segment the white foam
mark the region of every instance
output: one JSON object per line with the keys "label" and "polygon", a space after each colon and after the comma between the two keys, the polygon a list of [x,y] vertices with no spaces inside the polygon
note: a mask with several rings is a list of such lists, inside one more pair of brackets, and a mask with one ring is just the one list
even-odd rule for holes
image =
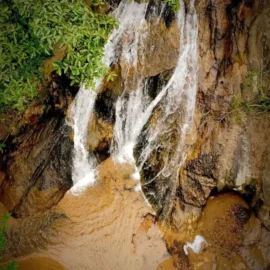
{"label": "white foam", "polygon": [[188,252],[188,248],[191,248],[192,249],[194,253],[199,254],[201,250],[201,246],[203,243],[207,243],[204,237],[200,235],[197,235],[194,240],[193,243],[187,242],[187,243],[183,248],[186,255],[190,254]]}
{"label": "white foam", "polygon": [[139,184],[137,184],[134,189],[135,192],[141,192],[142,190],[141,185]]}
{"label": "white foam", "polygon": [[136,170],[136,172],[132,174],[132,178],[136,181],[139,181],[140,179],[140,174],[138,170]]}

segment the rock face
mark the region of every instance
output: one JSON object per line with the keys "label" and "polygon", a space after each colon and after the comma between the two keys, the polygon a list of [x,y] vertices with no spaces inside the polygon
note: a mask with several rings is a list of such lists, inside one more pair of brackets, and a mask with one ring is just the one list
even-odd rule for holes
{"label": "rock face", "polygon": [[179,29],[175,20],[168,28],[162,21],[160,23],[156,24],[153,23],[149,25],[149,35],[146,40],[147,41],[140,45],[144,48],[141,51],[140,60],[137,69],[139,72],[142,71],[144,77],[150,77],[155,76],[165,71],[170,70],[176,66],[178,57],[179,49]]}
{"label": "rock face", "polygon": [[69,131],[64,119],[67,106],[72,98],[72,92],[66,88],[65,81],[58,77],[48,86],[47,93],[41,94],[40,104],[37,103],[30,106],[21,117],[17,115],[14,119],[19,123],[15,134],[10,132],[6,135],[8,147],[2,155],[0,165],[1,169],[0,180],[0,201],[4,204],[14,217],[27,217],[35,213],[41,212],[57,204],[72,184],[71,173],[71,156],[73,147],[73,143],[68,136]]}
{"label": "rock face", "polygon": [[201,156],[188,162],[185,170],[181,176],[180,183],[179,197],[186,203],[198,207],[202,207],[206,202],[211,192],[216,186],[217,180],[213,174],[214,172],[215,161],[214,161],[212,156],[208,155],[201,155]]}
{"label": "rock face", "polygon": [[[210,187],[193,197],[192,201],[186,201],[187,196],[183,196],[186,202],[198,206],[204,205],[205,200],[200,204],[203,197],[207,198],[216,184],[218,190],[238,188],[241,193],[246,193],[250,187],[254,187],[254,191],[252,204],[254,207],[259,197],[264,203],[264,212],[269,205],[264,193],[268,191],[269,175],[270,139],[268,135],[270,128],[270,122],[267,114],[254,110],[248,112],[239,107],[234,107],[235,100],[251,105],[256,103],[256,78],[253,78],[252,87],[247,87],[247,82],[250,72],[260,67],[260,73],[265,72],[266,66],[259,66],[268,54],[270,31],[262,27],[262,20],[269,24],[270,4],[266,1],[259,2],[249,1],[198,1],[197,8],[199,15],[199,47],[200,51],[199,78],[199,86],[197,98],[196,117],[195,121],[197,138],[195,143],[191,147],[190,155],[187,159],[185,169],[180,177],[180,186],[190,185],[189,175],[194,171],[194,166],[189,166],[192,162],[202,167],[199,174],[202,174],[203,164],[197,162],[205,157],[211,157],[211,161],[206,163],[211,175]],[[259,49],[253,53],[255,38]],[[256,38],[259,32],[262,36],[261,40]],[[263,80],[269,80],[266,75]],[[263,43],[266,48],[263,52]],[[268,88],[265,89],[267,95]],[[190,188],[186,190],[195,190]]]}
{"label": "rock face", "polygon": [[[258,96],[256,92],[256,77],[252,78],[252,83],[245,83],[250,73],[261,67],[262,60],[268,56],[269,34],[262,24],[268,24],[269,4],[266,0],[259,3],[252,1],[236,1],[232,0],[220,1],[203,0],[196,3],[199,22],[198,42],[199,54],[198,87],[194,124],[186,142],[187,157],[179,172],[175,194],[169,197],[164,190],[164,186],[172,184],[170,179],[158,179],[146,192],[148,199],[157,205],[158,210],[169,209],[173,217],[179,220],[176,214],[179,205],[197,212],[205,205],[211,193],[228,189],[238,189],[244,196],[249,197],[249,203],[258,211],[258,215],[265,225],[269,227],[268,215],[270,207],[269,196],[269,175],[270,143],[268,134],[270,130],[270,122],[266,120],[267,116],[256,110],[244,111],[242,104],[253,105]],[[157,19],[161,11],[160,3],[154,3],[150,1],[147,10],[148,29],[144,29],[148,34],[147,38],[143,38],[138,44],[139,48],[137,67],[130,67],[120,55],[118,60],[112,67],[112,71],[118,75],[115,80],[108,82],[105,79],[97,96],[94,112],[89,123],[87,144],[89,150],[97,154],[102,162],[110,155],[109,151],[113,136],[113,128],[115,120],[115,104],[118,96],[122,94],[124,89],[133,89],[137,77],[151,79],[148,88],[153,98],[157,95],[164,81],[168,81],[171,75],[171,71],[176,65],[179,49],[179,29],[177,29],[176,18],[171,10],[165,10],[162,20]],[[177,133],[178,126],[174,126],[179,114],[173,114],[165,125],[170,125],[171,132],[160,140],[160,147],[151,156],[147,164],[143,169],[142,175],[145,181],[155,176],[173,152],[179,140]],[[27,124],[35,123],[39,110],[38,106],[36,115],[25,113],[25,120]],[[147,125],[155,125],[155,121],[159,116],[161,108],[157,107]],[[125,35],[121,42],[123,47],[132,43],[132,36]],[[136,151],[140,151],[144,139],[142,134]],[[164,201],[171,206],[164,207]],[[185,1],[188,9],[190,1]],[[266,62],[264,69],[268,68]],[[262,50],[263,44],[266,49]],[[154,193],[156,198],[151,197]]]}
{"label": "rock face", "polygon": [[71,177],[71,153],[73,146],[65,131],[63,120],[54,119],[45,122],[34,131],[31,131],[27,134],[23,135],[23,138],[17,138],[23,142],[18,149],[12,153],[7,166],[8,177],[1,187],[1,200],[12,214],[17,217],[25,217],[37,212],[42,211],[49,208],[57,203],[71,186],[72,182]]}
{"label": "rock face", "polygon": [[[253,196],[250,200],[251,205],[257,209],[258,204],[263,204],[259,216],[265,225],[269,226],[268,219],[269,208],[265,193],[267,193],[269,181],[269,149],[270,143],[268,134],[270,129],[268,114],[257,110],[245,111],[243,104],[248,107],[260,104],[258,90],[259,86],[256,82],[258,74],[252,78],[251,88],[248,82],[251,73],[257,70],[262,74],[267,73],[268,63],[261,65],[267,57],[269,52],[269,30],[262,29],[262,21],[269,24],[269,2],[239,1],[209,1],[197,1],[197,10],[199,18],[199,35],[198,39],[199,51],[198,90],[194,125],[186,143],[188,155],[182,170],[180,170],[178,187],[174,197],[181,204],[199,208],[204,206],[211,192],[236,189],[246,197],[251,195],[249,191],[253,189]],[[144,171],[144,178],[151,178],[163,165],[168,157],[168,148],[172,153],[177,141],[177,134],[173,125],[176,121],[171,116],[171,133],[160,141],[160,147],[150,160],[148,166]],[[162,179],[153,184],[149,193],[154,194],[159,197],[170,179]],[[162,209],[166,201],[162,196],[157,206]],[[251,47],[255,47],[255,40],[258,48],[254,54]],[[264,75],[263,80],[267,82],[270,75]],[[270,89],[266,88],[262,90],[268,95]],[[175,202],[174,198],[170,198],[171,204]],[[257,38],[257,33],[261,33],[261,38]],[[242,106],[235,105],[238,101]],[[170,138],[176,138],[175,142]]]}
{"label": "rock face", "polygon": [[[259,93],[256,74],[248,84],[251,72],[264,74],[263,81],[268,82],[269,76],[265,74],[268,68],[268,62],[262,66],[269,53],[269,30],[262,26],[262,22],[269,23],[269,12],[270,8],[269,1],[263,1],[259,3],[255,1],[205,1],[197,1],[196,7],[199,18],[199,35],[198,39],[199,51],[198,90],[194,125],[187,141],[188,155],[182,170],[180,170],[178,187],[175,196],[177,203],[173,200],[172,216],[177,219],[178,205],[188,205],[199,209],[206,203],[211,192],[233,189],[238,189],[245,197],[249,197],[249,202],[256,210],[262,222],[269,228],[269,205],[268,201],[269,179],[270,137],[268,136],[270,129],[269,113],[254,109],[247,110],[243,109],[243,104],[255,106],[261,103],[258,99]],[[269,89],[264,86],[263,90],[267,96]],[[155,159],[154,164],[159,164]]]}
{"label": "rock face", "polygon": [[109,153],[109,148],[113,138],[113,127],[111,123],[105,120],[100,119],[102,118],[97,118],[95,114],[93,114],[89,122],[88,129],[87,145],[90,152],[91,151],[96,152],[102,155],[104,155],[108,157]]}

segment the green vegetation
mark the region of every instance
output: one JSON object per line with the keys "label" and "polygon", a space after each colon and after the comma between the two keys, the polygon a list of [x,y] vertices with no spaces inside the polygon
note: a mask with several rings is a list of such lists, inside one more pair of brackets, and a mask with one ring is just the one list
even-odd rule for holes
{"label": "green vegetation", "polygon": [[241,110],[247,113],[253,111],[257,115],[263,115],[267,114],[267,116],[270,111],[270,90],[267,76],[262,72],[249,72],[244,80],[242,87],[243,89],[243,98],[235,97],[232,101],[232,110]]}
{"label": "green vegetation", "polygon": [[164,2],[168,4],[172,9],[174,11],[178,11],[180,8],[180,1],[178,0],[164,0]]}
{"label": "green vegetation", "polygon": [[229,116],[232,116],[237,124],[241,124],[243,115],[247,113],[251,113],[252,112],[254,116],[258,117],[262,117],[267,116],[270,120],[270,80],[269,76],[270,71],[267,72],[265,71],[249,72],[245,78],[242,85],[242,96],[234,96],[232,100],[230,109],[228,113],[222,117],[219,121],[223,120]]}
{"label": "green vegetation", "polygon": [[270,112],[270,91],[268,75],[269,71],[267,72],[257,71],[259,72],[249,72],[246,77],[243,84],[244,89],[255,92],[256,94],[255,98],[251,101],[247,102],[242,102],[242,105],[244,109],[248,112],[252,110],[253,109],[257,109],[257,110],[259,114],[263,114],[269,112]]}
{"label": "green vegetation", "polygon": [[[101,62],[105,42],[111,30],[116,24],[115,20],[111,17],[105,14],[94,13],[88,5],[82,0],[45,0],[41,1],[31,0],[1,0],[0,7],[0,21],[1,25],[0,40],[0,110],[7,106],[20,111],[24,110],[26,105],[37,95],[37,91],[44,83],[45,78],[44,73],[44,60],[52,57],[56,46],[64,52],[62,59],[55,59],[53,67],[59,75],[65,74],[72,80],[71,84],[79,84],[86,83],[89,87],[93,85],[94,79],[104,75],[106,71]],[[102,5],[102,1],[94,1],[94,6]]]}
{"label": "green vegetation", "polygon": [[7,145],[3,142],[0,142],[0,153],[3,153],[4,149],[6,146]]}
{"label": "green vegetation", "polygon": [[[0,254],[3,253],[4,249],[4,245],[6,242],[5,233],[7,229],[7,221],[9,217],[9,215],[8,214],[4,214],[0,222]],[[14,261],[10,261],[7,266],[1,267],[0,269],[3,270],[15,270],[17,269],[17,265]],[[2,260],[0,256],[0,261],[1,263],[1,259]]]}

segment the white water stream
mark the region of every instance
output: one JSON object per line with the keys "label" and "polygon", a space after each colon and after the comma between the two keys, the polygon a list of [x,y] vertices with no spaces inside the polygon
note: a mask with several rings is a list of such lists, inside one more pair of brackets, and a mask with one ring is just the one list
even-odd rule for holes
{"label": "white water stream", "polygon": [[[155,125],[149,126],[147,131],[146,142],[139,158],[139,168],[136,169],[136,177],[153,151],[159,147],[159,140],[163,134],[170,132],[170,117],[176,114],[177,116],[173,124],[178,126],[178,143],[175,150],[168,150],[176,152],[170,156],[156,177],[152,179],[148,179],[148,183],[152,182],[159,176],[176,178],[179,170],[186,157],[186,153],[184,149],[186,138],[192,124],[196,98],[197,84],[197,36],[198,32],[197,17],[194,6],[194,1],[191,1],[190,8],[190,13],[185,14],[185,9],[184,2],[181,0],[181,8],[178,14],[178,23],[180,30],[180,51],[177,65],[170,79],[155,98],[152,101],[147,91],[147,80],[138,80],[137,89],[134,90],[127,96],[125,92],[117,101],[116,106],[116,122],[114,128],[114,143],[112,151],[118,161],[123,162],[135,162],[133,155],[134,148],[138,142],[138,138],[157,105],[161,107],[162,112]],[[131,89],[125,89],[127,93]],[[135,38],[134,42],[137,42]]]}
{"label": "white water stream", "polygon": [[[185,14],[185,2],[181,0],[181,8],[177,16],[180,33],[180,51],[177,65],[170,79],[155,98],[151,99],[147,91],[147,81],[136,72],[136,68],[138,61],[138,55],[144,55],[143,41],[148,37],[148,23],[145,18],[148,4],[126,1],[121,2],[113,14],[119,22],[119,28],[114,30],[105,48],[104,63],[108,66],[112,63],[123,61],[131,68],[135,69],[134,75],[136,79],[131,89],[126,85],[123,93],[116,102],[116,121],[114,127],[114,141],[111,148],[111,152],[115,159],[121,162],[134,162],[133,151],[139,137],[145,125],[150,118],[154,109],[159,105],[162,109],[162,113],[155,126],[149,127],[147,131],[147,142],[139,159],[140,167],[135,169],[134,178],[139,179],[139,171],[152,152],[157,147],[159,136],[167,132],[166,122],[169,116],[181,110],[179,125],[179,140],[176,153],[172,159],[159,171],[164,173],[181,164],[185,157],[183,146],[191,125],[195,106],[197,82],[197,35],[198,31],[197,18],[194,6],[194,0],[190,4],[189,13]],[[74,130],[73,191],[79,191],[88,185],[94,182],[96,163],[95,157],[86,150],[86,140],[88,124],[93,109],[96,94],[91,89],[87,90],[81,88],[75,100],[72,111],[73,126]],[[144,60],[140,58],[141,63]]]}
{"label": "white water stream", "polygon": [[70,192],[78,193],[84,190],[88,185],[92,184],[95,180],[95,173],[96,161],[95,156],[87,151],[86,146],[86,142],[88,127],[88,123],[91,117],[91,114],[93,110],[96,96],[96,93],[91,89],[85,89],[83,85],[79,91],[73,103],[71,108],[71,112],[70,116],[72,120],[71,126],[73,127],[74,133],[74,146],[73,167],[72,174],[73,186]]}
{"label": "white water stream", "polygon": [[[180,27],[180,50],[178,62],[173,74],[170,80],[157,97],[150,105],[147,109],[152,110],[155,105],[159,102],[162,113],[158,118],[156,124],[148,127],[146,139],[147,142],[143,149],[139,159],[139,170],[141,170],[144,164],[150,156],[152,152],[159,148],[163,137],[171,137],[167,143],[170,147],[167,154],[167,160],[156,176],[152,179],[148,179],[148,184],[160,176],[165,178],[172,177],[177,181],[178,173],[186,158],[185,143],[193,122],[193,116],[195,107],[197,88],[197,65],[198,61],[197,40],[198,31],[197,18],[194,6],[194,0],[190,4],[190,11],[186,15],[183,1],[181,1],[181,9],[178,15],[178,22]],[[177,135],[173,134],[178,138],[173,137],[171,126],[177,127]],[[174,140],[177,140],[177,145],[175,146]]]}

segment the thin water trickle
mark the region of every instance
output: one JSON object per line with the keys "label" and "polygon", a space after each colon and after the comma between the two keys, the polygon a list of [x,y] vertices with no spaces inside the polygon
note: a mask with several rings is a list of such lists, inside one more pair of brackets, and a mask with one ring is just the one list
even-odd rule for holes
{"label": "thin water trickle", "polygon": [[70,116],[72,120],[70,124],[72,125],[74,132],[74,148],[72,178],[74,184],[70,192],[75,193],[79,193],[95,181],[95,174],[96,160],[94,155],[88,152],[86,146],[86,142],[88,127],[88,123],[92,113],[96,96],[96,93],[91,89],[86,89],[82,86],[77,95],[71,109],[71,114]]}
{"label": "thin water trickle", "polygon": [[[169,127],[165,124],[169,122],[169,117],[175,113],[179,113],[179,116],[176,121],[178,125],[179,139],[176,153],[173,159],[170,159],[169,163],[164,166],[161,171],[170,170],[176,165],[180,165],[184,158],[183,146],[185,141],[185,138],[191,126],[195,107],[197,84],[197,59],[198,55],[197,50],[197,35],[198,31],[197,20],[197,16],[194,10],[194,1],[191,1],[190,7],[191,11],[191,14],[186,14],[183,7],[178,15],[179,24],[181,27],[180,52],[177,66],[171,78],[162,91],[167,91],[165,96],[161,91],[160,95],[165,98],[161,101],[161,106],[163,113],[157,120],[156,124],[148,128],[147,133],[147,142],[141,154],[139,162],[140,164],[139,168],[141,169],[144,163],[158,144],[158,141],[162,134],[168,132]],[[180,6],[184,6],[183,0]],[[161,100],[157,100],[156,104]]]}
{"label": "thin water trickle", "polygon": [[[147,30],[145,26],[145,16],[147,9],[148,3],[138,3],[134,1],[132,2],[128,0],[126,1],[122,1],[118,7],[113,14],[119,23],[118,28],[114,30],[109,39],[105,47],[104,63],[108,66],[112,63],[117,61],[121,58],[127,61],[128,65],[131,67],[137,65],[138,47],[140,40],[144,38],[147,34]],[[125,42],[121,41],[125,38]],[[118,48],[121,47],[121,50]]]}

